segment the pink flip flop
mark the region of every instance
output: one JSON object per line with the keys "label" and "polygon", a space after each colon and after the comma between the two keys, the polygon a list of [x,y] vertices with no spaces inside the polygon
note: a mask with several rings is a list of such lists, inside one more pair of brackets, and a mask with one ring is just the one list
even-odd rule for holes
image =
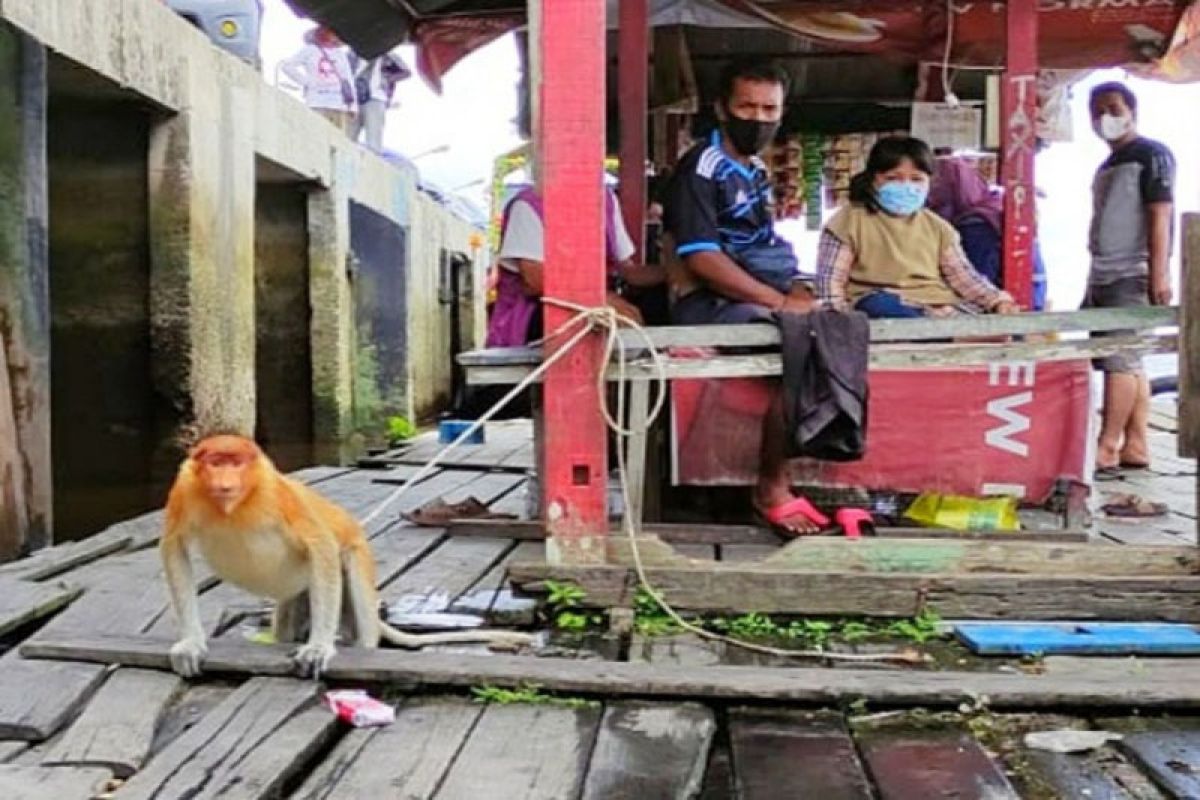
{"label": "pink flip flop", "polygon": [[860,539],[865,534],[874,535],[874,523],[871,514],[863,509],[855,508],[841,508],[835,513],[835,519],[844,532],[847,539]]}
{"label": "pink flip flop", "polygon": [[797,497],[768,509],[756,508],[758,515],[771,527],[779,533],[791,537],[798,535],[783,525],[784,521],[797,515],[802,516],[823,530],[830,526],[831,520],[821,512],[807,499],[803,497]]}

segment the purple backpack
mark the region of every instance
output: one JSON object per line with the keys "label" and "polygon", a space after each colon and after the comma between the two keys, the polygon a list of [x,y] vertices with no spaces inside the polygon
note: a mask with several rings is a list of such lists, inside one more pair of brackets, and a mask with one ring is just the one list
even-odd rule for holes
{"label": "purple backpack", "polygon": [[[490,313],[486,343],[486,347],[516,347],[528,344],[533,338],[529,328],[540,302],[540,298],[526,295],[523,281],[517,272],[501,267],[498,271],[496,300]],[[616,203],[613,193],[605,188],[606,202],[605,235],[606,253],[610,277],[614,274],[617,266],[615,217]],[[501,242],[507,231],[510,215],[515,203],[519,201],[526,202],[539,218],[544,220],[542,198],[531,188],[526,188],[513,197],[503,211],[501,223]]]}

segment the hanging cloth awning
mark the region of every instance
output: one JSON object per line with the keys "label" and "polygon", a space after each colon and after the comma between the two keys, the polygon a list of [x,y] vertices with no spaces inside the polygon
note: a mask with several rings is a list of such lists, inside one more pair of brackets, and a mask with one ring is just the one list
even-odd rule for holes
{"label": "hanging cloth awning", "polygon": [[[769,28],[799,37],[819,52],[885,55],[909,61],[940,61],[944,56],[947,2],[935,0],[901,3],[894,0],[650,0],[651,25],[738,29]],[[1200,11],[1185,0],[1042,0],[1039,21],[1039,64],[1048,69],[1084,69],[1122,65],[1147,77],[1176,81],[1200,81]],[[525,24],[525,0],[353,0],[287,0],[296,10],[328,25],[361,54],[371,58],[406,40],[416,45],[418,71],[431,86],[440,91],[442,77],[466,55]],[[1004,3],[956,1],[950,62],[957,65],[1002,67],[1004,55]],[[616,27],[617,0],[608,0],[609,28]]]}

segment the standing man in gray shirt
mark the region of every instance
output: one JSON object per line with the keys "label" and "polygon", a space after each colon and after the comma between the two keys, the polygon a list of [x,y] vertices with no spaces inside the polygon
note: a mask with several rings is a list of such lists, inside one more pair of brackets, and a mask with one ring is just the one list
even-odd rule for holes
{"label": "standing man in gray shirt", "polygon": [[[1093,184],[1094,213],[1089,236],[1091,267],[1084,307],[1129,307],[1171,304],[1172,298],[1169,265],[1173,227],[1173,191],[1175,179],[1175,160],[1170,150],[1161,143],[1139,136],[1136,129],[1137,97],[1123,83],[1111,82],[1094,87],[1089,98],[1094,131],[1109,144],[1112,152],[1097,172]],[[1100,359],[1096,364],[1105,374],[1103,421],[1098,444],[1097,474],[1110,475],[1122,469],[1146,469],[1149,465],[1149,448],[1147,439],[1150,387],[1139,357],[1122,355]]]}

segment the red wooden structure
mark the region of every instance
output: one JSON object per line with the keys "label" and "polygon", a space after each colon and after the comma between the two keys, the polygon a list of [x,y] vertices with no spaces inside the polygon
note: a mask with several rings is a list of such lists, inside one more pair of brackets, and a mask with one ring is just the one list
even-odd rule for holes
{"label": "red wooden structure", "polygon": [[[605,265],[603,191],[603,164],[605,153],[605,6],[604,0],[556,0],[542,3],[540,45],[542,49],[541,113],[538,132],[539,178],[545,202],[545,295],[583,306],[596,307],[605,302]],[[548,559],[574,562],[604,561],[603,537],[606,532],[606,429],[600,410],[595,378],[602,362],[601,341],[597,335],[584,341],[548,371],[544,385],[544,424],[542,441],[543,495],[549,538]],[[545,331],[552,332],[569,320],[574,313],[549,304],[545,309]]]}
{"label": "red wooden structure", "polygon": [[1028,308],[1032,302],[1033,244],[1036,232],[1034,172],[1037,106],[1037,84],[1038,0],[1008,0],[1006,11],[1006,66],[1002,81],[1002,145],[1001,182],[1005,190],[1003,266],[1004,285],[1021,306]]}
{"label": "red wooden structure", "polygon": [[[618,45],[618,92],[620,107],[620,140],[621,144],[619,184],[624,221],[635,245],[638,257],[644,256],[645,250],[644,210],[647,204],[645,179],[646,145],[648,134],[647,120],[649,65],[649,0],[624,0],[620,3]],[[639,113],[628,113],[633,108],[640,109]]]}
{"label": "red wooden structure", "polygon": [[[604,0],[541,0],[541,96],[538,141],[546,203],[546,294],[583,305],[599,305],[604,297],[601,193],[595,190],[600,183],[605,140]],[[602,367],[598,336],[553,368],[546,383],[543,426],[544,492],[551,560],[601,561],[606,530],[606,436],[595,389],[595,375]],[[1033,177],[1036,106],[1037,41],[1037,0],[1008,0],[1007,9],[1006,69],[1003,80],[1003,148],[1002,181],[1006,189],[1005,246],[1005,279],[1020,303],[1029,303],[1032,287],[1032,243],[1035,231]],[[640,254],[644,227],[647,111],[647,66],[650,61],[647,10],[648,0],[621,0],[619,18],[619,110],[621,125],[621,187],[623,211]],[[546,310],[547,330],[552,332],[570,313],[551,307]]]}

